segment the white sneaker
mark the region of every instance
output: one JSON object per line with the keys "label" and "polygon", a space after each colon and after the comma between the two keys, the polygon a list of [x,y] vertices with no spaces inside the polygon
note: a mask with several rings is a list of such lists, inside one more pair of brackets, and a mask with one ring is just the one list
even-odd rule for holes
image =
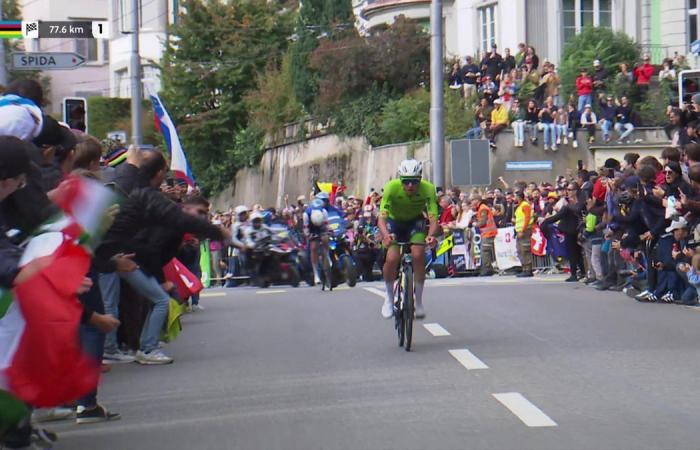
{"label": "white sneaker", "polygon": [[544,151],[548,151],[549,149],[549,147],[548,146],[544,146]]}
{"label": "white sneaker", "polygon": [[551,150],[554,151],[558,151],[558,147],[555,145],[551,147]]}
{"label": "white sneaker", "polygon": [[424,319],[426,316],[425,310],[423,306],[424,305],[420,305],[416,304],[415,307],[415,318],[419,320],[422,319]]}
{"label": "white sneaker", "polygon": [[568,134],[568,138],[573,139],[573,132],[569,132]]}
{"label": "white sneaker", "polygon": [[114,353],[110,353],[106,352],[103,355],[103,364],[109,364],[130,363],[136,360],[135,356],[121,351],[118,351]]}
{"label": "white sneaker", "polygon": [[384,319],[389,319],[393,317],[394,311],[393,304],[392,302],[388,302],[385,300],[382,306],[381,313],[381,314]]}
{"label": "white sneaker", "polygon": [[572,145],[574,149],[578,148],[578,144],[577,140],[574,140],[572,144]]}
{"label": "white sneaker", "polygon": [[157,349],[150,352],[145,352],[139,351],[136,355],[136,360],[139,364],[146,365],[160,365],[169,364],[173,362],[172,358],[166,355],[161,351],[161,350]]}
{"label": "white sneaker", "polygon": [[198,304],[192,306],[192,310],[196,312],[199,311],[204,311],[205,309],[204,307]]}
{"label": "white sneaker", "polygon": [[569,142],[568,137],[564,137],[563,143],[565,144],[563,145],[568,145]]}
{"label": "white sneaker", "polygon": [[560,145],[561,143],[561,139],[559,136],[556,140],[556,145]]}

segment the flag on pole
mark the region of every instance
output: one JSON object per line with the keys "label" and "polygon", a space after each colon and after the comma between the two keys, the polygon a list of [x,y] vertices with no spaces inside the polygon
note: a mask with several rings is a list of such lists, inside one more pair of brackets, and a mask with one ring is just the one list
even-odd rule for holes
{"label": "flag on pole", "polygon": [[166,143],[171,159],[171,171],[175,174],[175,178],[185,180],[189,186],[194,187],[194,177],[179,139],[176,128],[158,95],[154,93],[149,96],[151,100],[154,112],[154,118],[156,129],[161,132]]}

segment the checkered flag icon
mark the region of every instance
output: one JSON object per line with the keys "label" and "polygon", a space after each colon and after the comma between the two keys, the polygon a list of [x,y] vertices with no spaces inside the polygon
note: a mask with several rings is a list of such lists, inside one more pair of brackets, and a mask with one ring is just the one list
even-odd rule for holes
{"label": "checkered flag icon", "polygon": [[32,23],[27,23],[26,28],[26,33],[39,30],[38,29],[38,24],[35,22],[30,22]]}

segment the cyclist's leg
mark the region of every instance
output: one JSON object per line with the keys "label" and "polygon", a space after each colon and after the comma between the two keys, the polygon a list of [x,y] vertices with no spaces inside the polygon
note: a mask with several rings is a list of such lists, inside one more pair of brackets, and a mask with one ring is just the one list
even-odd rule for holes
{"label": "cyclist's leg", "polygon": [[315,283],[320,283],[319,256],[319,242],[316,238],[312,236],[309,243],[310,251],[310,261],[312,266],[312,270],[314,275],[314,279]]}
{"label": "cyclist's leg", "polygon": [[[320,247],[319,256],[321,258],[319,262],[320,266],[320,270],[324,270],[325,265],[328,263],[329,247],[329,239],[328,234],[324,233],[320,235],[319,242],[320,240],[319,247]],[[326,280],[330,287],[332,280]]]}
{"label": "cyclist's leg", "polygon": [[400,261],[400,254],[399,247],[395,245],[391,245],[386,251],[386,255],[383,269],[383,273],[385,284],[385,300],[382,309],[382,316],[386,318],[391,318],[393,314],[393,305],[394,301],[393,296],[394,284]]}
{"label": "cyclist's leg", "polygon": [[422,299],[425,277],[425,241],[426,235],[424,231],[424,224],[422,220],[417,224],[411,236],[411,242],[416,245],[411,246],[411,251],[413,260],[414,278],[415,308],[415,312],[416,318],[423,318],[425,314],[423,306]]}

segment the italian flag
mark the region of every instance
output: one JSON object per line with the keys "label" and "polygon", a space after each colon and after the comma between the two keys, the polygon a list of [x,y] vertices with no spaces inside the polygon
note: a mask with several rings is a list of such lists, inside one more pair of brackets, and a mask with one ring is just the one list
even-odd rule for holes
{"label": "italian flag", "polygon": [[7,393],[35,407],[51,407],[71,402],[95,389],[99,378],[99,369],[95,363],[81,352],[78,333],[82,307],[76,294],[90,266],[91,256],[87,247],[81,244],[99,231],[106,208],[115,200],[112,192],[98,183],[88,180],[76,178],[68,180],[69,186],[58,203],[64,210],[64,214],[51,223],[43,225],[29,241],[20,260],[21,278],[12,291],[0,291],[0,389],[5,391],[0,399]]}

